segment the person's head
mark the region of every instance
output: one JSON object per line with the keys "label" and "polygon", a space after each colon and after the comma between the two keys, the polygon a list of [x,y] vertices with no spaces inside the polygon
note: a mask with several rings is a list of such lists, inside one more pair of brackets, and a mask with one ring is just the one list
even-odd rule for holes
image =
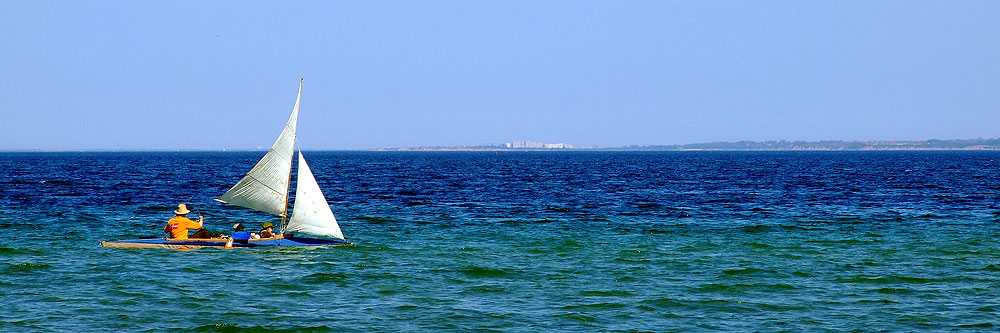
{"label": "person's head", "polygon": [[271,230],[274,226],[273,224],[269,222],[266,222],[262,224],[262,230]]}
{"label": "person's head", "polygon": [[244,225],[241,224],[243,223],[236,223],[233,227],[234,231],[242,231],[245,229]]}
{"label": "person's head", "polygon": [[176,215],[180,215],[182,216],[187,214],[190,213],[185,204],[179,204],[177,209],[174,211]]}

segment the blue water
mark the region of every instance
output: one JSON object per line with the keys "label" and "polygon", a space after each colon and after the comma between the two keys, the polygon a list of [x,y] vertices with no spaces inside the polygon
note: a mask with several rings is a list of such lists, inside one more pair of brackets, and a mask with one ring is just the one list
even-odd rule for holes
{"label": "blue water", "polygon": [[211,201],[239,179],[263,155],[258,152],[224,153],[0,153],[0,314],[0,331],[130,331],[178,329],[200,331],[290,330],[334,331],[493,330],[503,331],[878,330],[997,330],[1000,315],[1000,152],[494,152],[458,153],[306,152],[310,165],[353,247],[174,251],[99,248],[99,241],[158,236],[178,203],[186,203],[205,216],[208,228],[225,232],[234,222],[275,222],[274,217]]}

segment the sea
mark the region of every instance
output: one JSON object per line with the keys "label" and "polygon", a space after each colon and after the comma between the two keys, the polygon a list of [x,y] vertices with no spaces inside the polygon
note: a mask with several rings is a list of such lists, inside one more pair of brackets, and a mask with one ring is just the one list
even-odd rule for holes
{"label": "sea", "polygon": [[1000,151],[690,152],[512,151],[490,152],[304,152],[349,242],[350,247],[174,250],[101,248],[100,241],[164,236],[162,228],[180,202],[204,217],[209,230],[227,234],[234,223],[280,222],[280,218],[213,201],[254,166],[264,152],[4,152],[0,160],[0,332],[60,331],[118,332],[178,330],[199,332],[389,331],[614,332],[653,331],[1000,331]]}

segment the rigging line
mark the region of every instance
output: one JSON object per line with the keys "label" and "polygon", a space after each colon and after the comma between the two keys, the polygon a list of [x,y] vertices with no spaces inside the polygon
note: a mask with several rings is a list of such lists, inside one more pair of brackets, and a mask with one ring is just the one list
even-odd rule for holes
{"label": "rigging line", "polygon": [[[291,182],[292,175],[290,166],[289,170],[288,179],[285,196],[285,210],[282,216],[282,220],[280,232],[284,236],[287,217],[288,203],[290,194],[289,194]],[[301,156],[301,150],[296,135],[296,137],[293,137],[293,141],[295,144],[293,147],[292,159],[294,162],[295,156],[295,152],[294,148],[298,148]]]}

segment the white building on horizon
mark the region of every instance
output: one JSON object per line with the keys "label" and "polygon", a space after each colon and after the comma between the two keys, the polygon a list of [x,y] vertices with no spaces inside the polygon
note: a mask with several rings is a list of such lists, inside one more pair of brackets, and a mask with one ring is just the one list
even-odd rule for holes
{"label": "white building on horizon", "polygon": [[571,149],[574,147],[570,144],[560,143],[544,143],[528,141],[515,141],[513,142],[508,142],[504,144],[504,148],[519,149]]}

